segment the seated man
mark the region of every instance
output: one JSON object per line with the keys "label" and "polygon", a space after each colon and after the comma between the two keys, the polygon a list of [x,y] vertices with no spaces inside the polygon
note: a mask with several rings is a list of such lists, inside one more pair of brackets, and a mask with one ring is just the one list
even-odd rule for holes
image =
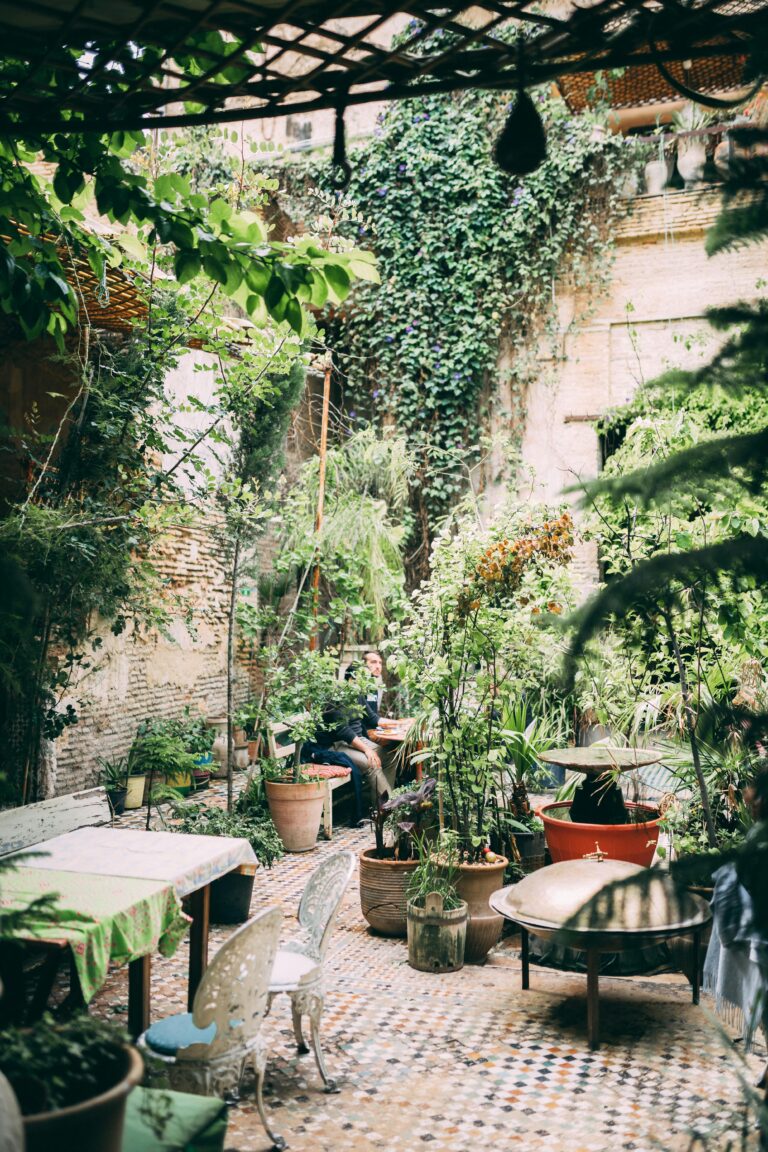
{"label": "seated man", "polygon": [[[375,688],[362,694],[359,699],[363,709],[363,716],[350,719],[341,711],[331,706],[323,714],[324,728],[316,733],[315,740],[312,744],[305,744],[303,752],[318,762],[325,751],[352,765],[352,780],[355,793],[356,811],[355,822],[359,825],[365,823],[362,798],[362,781],[364,776],[368,780],[373,802],[380,793],[391,792],[394,782],[395,767],[387,762],[383,768],[381,754],[376,746],[364,733],[378,725],[378,695]],[[350,680],[361,672],[360,665],[353,664],[346,670],[345,679]]]}

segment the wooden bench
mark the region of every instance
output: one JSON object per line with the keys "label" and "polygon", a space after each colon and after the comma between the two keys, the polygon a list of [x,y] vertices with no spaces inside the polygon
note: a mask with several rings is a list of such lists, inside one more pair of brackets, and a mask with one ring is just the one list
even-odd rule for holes
{"label": "wooden bench", "polygon": [[[290,718],[288,723],[278,722],[270,723],[267,734],[269,755],[274,759],[280,760],[295,756],[295,742],[285,739],[286,734],[290,732],[291,722],[294,718]],[[321,781],[324,786],[324,794],[322,822],[324,836],[328,840],[332,840],[333,826],[333,793],[337,788],[350,783],[350,776],[329,778]]]}
{"label": "wooden bench", "polygon": [[[112,822],[112,812],[105,788],[96,787],[79,792],[32,804],[0,811],[0,857],[30,849],[44,849],[45,841],[84,827],[107,825]],[[30,1018],[34,1021],[44,1010],[55,981],[62,958],[69,947],[68,940],[42,942],[27,946],[38,953],[37,960],[33,957],[22,967],[7,957],[2,967],[6,988],[3,1017],[22,1023],[22,1008],[26,999],[25,988],[27,979],[37,975],[30,1007]],[[77,1004],[79,988],[73,965],[70,965],[70,1000]]]}
{"label": "wooden bench", "polygon": [[103,787],[96,787],[79,792],[32,804],[0,811],[0,857],[42,844],[47,840],[84,827],[106,825],[112,823],[112,814],[106,791]]}

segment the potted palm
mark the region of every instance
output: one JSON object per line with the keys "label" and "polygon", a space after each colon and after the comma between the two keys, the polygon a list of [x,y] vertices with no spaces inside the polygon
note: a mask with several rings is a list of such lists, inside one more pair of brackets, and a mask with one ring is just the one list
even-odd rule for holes
{"label": "potted palm", "polygon": [[127,784],[128,776],[128,762],[127,757],[117,757],[113,758],[99,758],[99,782],[106,790],[113,816],[121,815],[124,811],[128,788]]}
{"label": "potted palm", "polygon": [[434,813],[434,801],[437,781],[428,777],[416,788],[409,786],[395,791],[390,798],[386,793],[379,795],[374,813],[375,846],[360,852],[360,898],[363,915],[373,930],[383,935],[405,937],[407,928],[406,909],[407,902],[406,891],[412,874],[419,862],[417,843],[424,834],[426,824]]}
{"label": "potted palm", "polygon": [[270,717],[284,728],[283,734],[293,752],[280,763],[265,764],[265,790],[271,814],[286,849],[295,853],[314,849],[320,824],[325,793],[324,783],[303,768],[302,750],[305,743],[313,741],[327,725],[330,711],[338,724],[338,717],[350,719],[363,713],[359,698],[360,688],[352,681],[339,681],[337,665],[333,657],[311,650],[298,656],[285,667],[274,665],[268,670],[267,696]]}
{"label": "potted palm", "polygon": [[510,701],[502,712],[501,719],[505,756],[499,772],[499,781],[502,803],[496,810],[497,835],[501,844],[508,848],[510,856],[525,873],[538,869],[545,864],[545,845],[544,826],[541,820],[531,809],[528,792],[529,785],[548,783],[549,773],[540,767],[539,756],[558,744],[559,724],[532,715],[525,699]]}
{"label": "potted palm", "polygon": [[17,1098],[22,1114],[27,1152],[48,1152],[52,1149],[76,1149],[80,1152],[121,1152],[127,1096],[139,1082],[143,1074],[143,1063],[137,1050],[127,1045],[111,1025],[85,1015],[79,1015],[65,1024],[55,1024],[47,1018],[30,1029],[9,1028],[0,1033],[0,1071],[8,1080]]}
{"label": "potted palm", "polygon": [[500,937],[504,920],[489,907],[489,895],[502,885],[508,858],[489,850],[489,837],[495,826],[499,772],[506,761],[510,737],[504,735],[503,715],[513,701],[540,689],[547,675],[546,667],[537,668],[536,659],[545,660],[557,644],[555,628],[546,629],[547,617],[554,619],[568,601],[571,587],[563,571],[570,559],[573,534],[569,513],[556,514],[520,508],[506,509],[490,527],[480,527],[473,517],[439,537],[433,550],[431,577],[414,593],[408,618],[400,628],[391,662],[413,697],[421,698],[420,738],[428,750],[422,757],[437,780],[439,825],[455,832],[460,858],[457,892],[470,905],[465,959],[480,962]]}
{"label": "potted palm", "polygon": [[192,791],[192,775],[195,764],[194,756],[185,751],[183,739],[166,728],[143,725],[139,729],[128,755],[129,781],[133,777],[145,777],[148,795],[156,785],[164,783],[170,788],[183,795]]}

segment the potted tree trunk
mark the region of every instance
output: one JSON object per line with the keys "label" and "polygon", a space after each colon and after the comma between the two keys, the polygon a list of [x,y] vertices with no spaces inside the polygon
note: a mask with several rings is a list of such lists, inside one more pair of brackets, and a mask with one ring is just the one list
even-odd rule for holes
{"label": "potted tree trunk", "polygon": [[53,1149],[75,1149],[79,1152],[121,1152],[127,1096],[143,1077],[143,1062],[137,1050],[125,1044],[110,1025],[82,1014],[63,1025],[40,1022],[30,1029],[7,1029],[0,1036],[0,1069],[16,1094],[22,1113],[27,1152],[49,1152]]}
{"label": "potted tree trunk", "polygon": [[270,748],[274,758],[263,762],[266,795],[272,817],[286,849],[293,852],[309,851],[315,847],[325,798],[325,784],[303,768],[302,750],[305,743],[314,741],[327,725],[327,714],[349,718],[362,715],[358,687],[351,681],[339,681],[337,664],[333,658],[314,650],[297,656],[287,667],[272,667],[267,674],[267,692],[270,714],[275,722],[274,737],[285,741]]}

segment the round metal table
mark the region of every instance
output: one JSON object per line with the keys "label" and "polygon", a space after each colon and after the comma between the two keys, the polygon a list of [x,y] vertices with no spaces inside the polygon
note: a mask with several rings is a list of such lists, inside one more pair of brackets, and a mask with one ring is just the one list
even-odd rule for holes
{"label": "round metal table", "polygon": [[628,816],[621,790],[611,773],[622,772],[651,765],[661,760],[661,753],[644,749],[626,748],[615,748],[604,745],[594,745],[587,747],[571,747],[546,751],[539,754],[538,760],[584,774],[585,779],[574,794],[571,809],[571,819],[577,823],[600,824],[622,824],[627,822]]}
{"label": "round metal table", "polygon": [[[557,936],[558,942],[587,953],[587,1022],[590,1049],[599,1048],[599,965],[601,954],[655,945],[677,936],[690,935],[693,939],[692,1003],[699,1004],[701,932],[711,919],[711,909],[701,897],[675,889],[669,877],[659,871],[616,860],[593,861],[583,860],[552,864],[495,893],[489,899],[493,910],[521,927],[522,990],[530,988],[529,933],[547,940]],[[642,877],[642,887],[632,882]]]}

